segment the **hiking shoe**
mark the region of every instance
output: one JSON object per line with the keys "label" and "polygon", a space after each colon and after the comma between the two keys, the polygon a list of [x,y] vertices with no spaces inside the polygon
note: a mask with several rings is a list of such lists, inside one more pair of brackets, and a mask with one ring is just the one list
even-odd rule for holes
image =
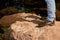
{"label": "hiking shoe", "polygon": [[45,20],[44,25],[47,26],[53,26],[55,24],[55,20],[52,22],[48,20]]}

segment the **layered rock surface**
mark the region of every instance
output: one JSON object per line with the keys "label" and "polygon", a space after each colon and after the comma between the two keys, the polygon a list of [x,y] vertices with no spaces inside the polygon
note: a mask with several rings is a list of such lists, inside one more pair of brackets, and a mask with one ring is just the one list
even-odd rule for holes
{"label": "layered rock surface", "polygon": [[[40,20],[41,17],[35,14],[27,14],[23,13],[22,15],[20,14],[19,16],[15,16],[20,18],[16,20],[10,24],[10,27],[8,31],[8,40],[60,40],[60,25],[59,27],[60,23],[60,22],[56,21],[54,26],[45,26],[41,27],[42,24],[43,26],[43,20]],[[12,17],[11,22],[12,20],[13,19],[14,20]],[[15,18],[15,17],[14,16],[14,18]]]}

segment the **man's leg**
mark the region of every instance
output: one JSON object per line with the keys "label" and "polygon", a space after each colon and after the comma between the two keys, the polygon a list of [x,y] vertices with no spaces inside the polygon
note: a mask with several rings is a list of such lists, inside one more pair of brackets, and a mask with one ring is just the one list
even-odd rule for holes
{"label": "man's leg", "polygon": [[48,15],[47,18],[48,21],[53,22],[54,21],[56,16],[55,15],[56,8],[55,1],[56,0],[45,0],[45,1],[47,4],[47,11]]}

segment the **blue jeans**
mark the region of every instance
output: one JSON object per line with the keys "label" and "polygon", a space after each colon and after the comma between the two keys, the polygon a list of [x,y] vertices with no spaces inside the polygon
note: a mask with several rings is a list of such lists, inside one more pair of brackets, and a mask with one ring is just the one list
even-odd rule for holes
{"label": "blue jeans", "polygon": [[55,0],[45,0],[45,1],[47,4],[47,14],[48,12],[47,20],[52,21],[52,23],[55,18],[57,16],[55,15],[56,9]]}

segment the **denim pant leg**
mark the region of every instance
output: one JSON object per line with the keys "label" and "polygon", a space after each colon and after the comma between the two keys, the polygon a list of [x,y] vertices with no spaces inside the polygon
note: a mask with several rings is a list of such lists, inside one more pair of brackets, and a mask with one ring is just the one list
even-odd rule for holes
{"label": "denim pant leg", "polygon": [[56,17],[55,14],[56,9],[55,0],[45,0],[45,1],[47,4],[47,14],[48,12],[47,20],[52,21],[52,23],[55,18]]}

